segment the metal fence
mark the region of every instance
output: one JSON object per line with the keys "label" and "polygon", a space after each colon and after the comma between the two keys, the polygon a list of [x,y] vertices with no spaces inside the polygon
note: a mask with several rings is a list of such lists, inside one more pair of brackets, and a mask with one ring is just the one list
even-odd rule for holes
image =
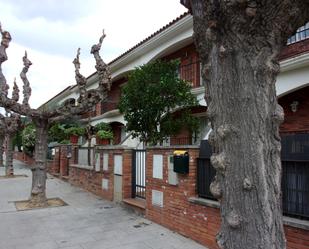
{"label": "metal fence", "polygon": [[138,197],[141,198],[145,199],[146,197],[146,150],[133,150],[132,153],[132,198]]}
{"label": "metal fence", "polygon": [[211,199],[215,200],[215,199],[212,195],[209,187],[214,178],[215,174],[215,170],[212,166],[209,158],[197,158],[197,192],[199,197],[204,198]]}

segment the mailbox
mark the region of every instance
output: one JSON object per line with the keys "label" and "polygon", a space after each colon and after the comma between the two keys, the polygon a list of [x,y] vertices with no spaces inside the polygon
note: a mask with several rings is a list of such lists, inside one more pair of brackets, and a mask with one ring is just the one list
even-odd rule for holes
{"label": "mailbox", "polygon": [[174,151],[174,157],[173,155],[174,163],[174,172],[178,173],[185,174],[189,173],[189,155],[187,151],[181,150],[178,150]]}

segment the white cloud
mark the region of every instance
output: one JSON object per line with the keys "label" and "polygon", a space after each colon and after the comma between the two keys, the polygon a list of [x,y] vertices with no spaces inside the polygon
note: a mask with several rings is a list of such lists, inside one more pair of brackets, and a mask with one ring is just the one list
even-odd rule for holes
{"label": "white cloud", "polygon": [[[86,1],[76,0],[16,0],[10,1],[0,0],[0,16],[3,29],[10,31],[13,39],[7,51],[10,60],[2,64],[3,70],[8,82],[13,82],[14,76],[19,75],[22,65],[22,58],[24,50],[28,50],[28,57],[33,63],[29,71],[28,77],[32,88],[31,106],[36,107],[45,102],[69,85],[75,84],[73,60],[76,54],[76,49],[81,46],[81,71],[86,77],[94,72],[94,60],[89,51],[93,44],[97,43],[103,28],[107,35],[101,52],[103,59],[107,62],[118,56],[187,10],[176,0],[132,0],[128,1],[122,0],[90,0]],[[22,84],[19,78],[19,84],[22,92]]]}

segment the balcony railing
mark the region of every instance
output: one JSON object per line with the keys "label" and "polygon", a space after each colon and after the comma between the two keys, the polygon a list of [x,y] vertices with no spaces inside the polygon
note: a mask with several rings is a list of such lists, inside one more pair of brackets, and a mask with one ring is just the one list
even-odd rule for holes
{"label": "balcony railing", "polygon": [[200,61],[196,61],[194,62],[189,63],[181,65],[180,64],[179,71],[179,77],[184,80],[188,82],[190,82],[192,87],[198,87],[202,85],[202,83],[200,71]]}
{"label": "balcony railing", "polygon": [[105,101],[101,103],[101,114],[103,114],[110,111],[118,109],[118,102],[114,101]]}
{"label": "balcony railing", "polygon": [[301,41],[307,39],[309,39],[309,23],[307,23],[307,24],[301,27],[297,30],[296,34],[295,34],[288,39],[287,44],[288,45]]}

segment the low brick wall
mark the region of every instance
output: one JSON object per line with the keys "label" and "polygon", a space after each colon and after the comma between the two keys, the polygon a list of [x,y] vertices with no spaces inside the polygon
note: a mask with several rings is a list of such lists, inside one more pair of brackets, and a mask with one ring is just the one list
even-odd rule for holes
{"label": "low brick wall", "polygon": [[[122,199],[129,198],[131,197],[131,179],[132,150],[127,148],[120,147],[114,146],[98,146],[96,150],[97,152],[96,159],[93,166],[78,165],[71,162],[69,168],[69,182],[73,185],[81,187],[103,198],[110,200],[114,200],[114,156],[118,155],[122,156]],[[73,153],[72,158],[76,157]],[[74,154],[75,150],[72,150]],[[108,159],[104,159],[105,156]],[[103,164],[108,163],[105,165]]]}
{"label": "low brick wall", "polygon": [[[173,185],[169,184],[168,175],[168,164],[169,156],[172,155],[174,150],[179,148],[148,148],[147,153],[146,186],[146,217],[153,221],[178,232],[183,235],[191,238],[212,249],[218,249],[216,244],[215,237],[220,227],[220,212],[218,203],[205,200],[206,199],[197,198],[196,193],[196,159],[198,156],[199,149],[190,147],[188,148],[181,148],[188,151],[190,156],[189,169],[189,174],[178,174],[178,185]],[[287,249],[309,249],[309,230],[294,227],[294,226],[285,225],[285,231],[288,245]],[[154,177],[153,173],[154,155],[163,155],[163,175],[162,179]],[[163,202],[161,207],[152,201],[153,191],[158,191],[155,193],[162,193],[163,197]],[[159,171],[157,165],[155,171]]]}
{"label": "low brick wall", "polygon": [[[198,156],[199,148],[181,148],[188,151],[190,156],[189,165],[189,174],[178,174],[178,185],[176,186],[168,183],[168,164],[169,156],[172,155],[174,150],[179,148],[175,147],[176,148],[155,148],[147,150],[146,187],[146,217],[153,221],[169,228],[183,235],[191,238],[211,248],[217,248],[215,240],[215,236],[219,228],[220,222],[220,215],[218,209],[195,204],[190,202],[188,198],[196,196],[196,159]],[[158,179],[153,177],[153,155],[163,155],[163,179]],[[163,193],[163,208],[152,204],[152,194],[153,190],[158,191]]]}
{"label": "low brick wall", "polygon": [[109,190],[104,190],[102,187],[102,180],[104,176],[105,175],[101,172],[97,172],[93,169],[94,168],[77,165],[70,165],[69,170],[69,183],[75,186],[77,186],[82,188],[99,196],[108,200],[112,200],[112,185],[109,186]]}
{"label": "low brick wall", "polygon": [[35,162],[34,158],[33,158],[29,156],[23,152],[21,152],[15,151],[13,156],[14,158],[15,159],[23,162],[28,165],[33,165]]}

